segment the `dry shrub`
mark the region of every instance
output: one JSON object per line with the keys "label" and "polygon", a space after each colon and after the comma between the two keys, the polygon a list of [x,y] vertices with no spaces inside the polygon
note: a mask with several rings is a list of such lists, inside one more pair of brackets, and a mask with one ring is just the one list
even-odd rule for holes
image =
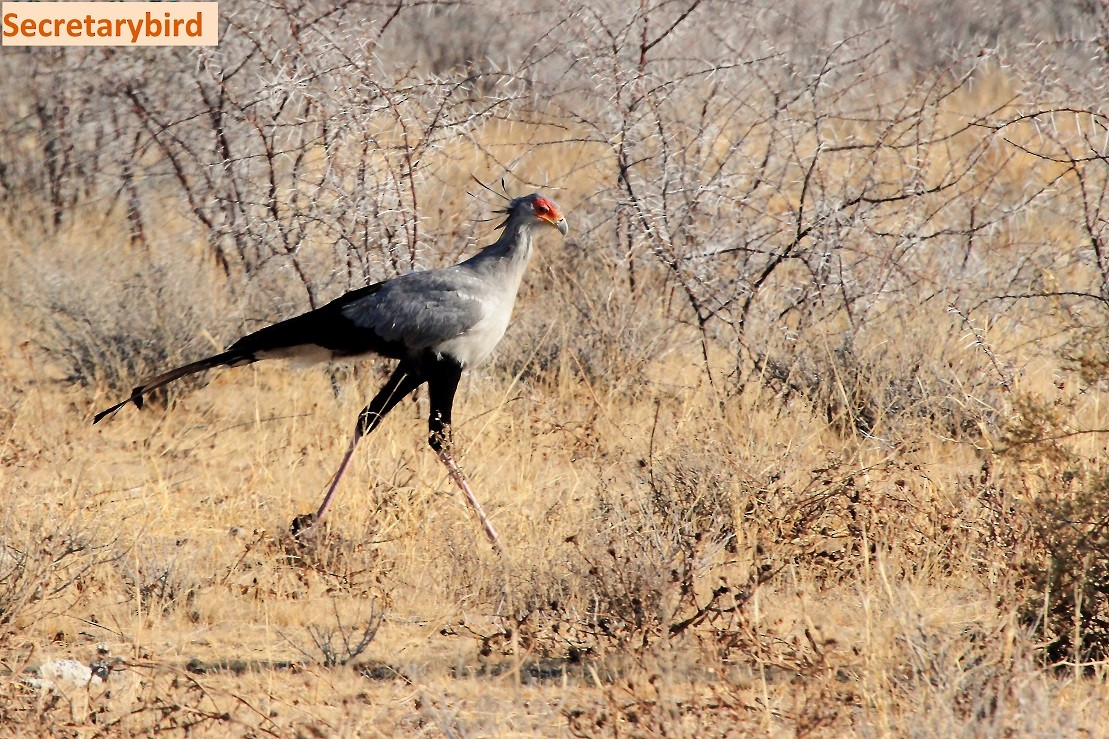
{"label": "dry shrub", "polygon": [[591,506],[581,514],[582,527],[552,551],[523,563],[501,564],[506,569],[493,581],[506,583],[503,592],[488,594],[492,602],[504,599],[502,614],[483,626],[467,622],[452,625],[445,633],[471,636],[480,641],[483,657],[511,653],[515,647],[542,658],[578,663],[587,660],[605,670],[619,670],[628,656],[644,653],[658,644],[687,639],[700,629],[723,629],[738,616],[760,577],[747,575],[745,568],[723,568],[733,556],[737,481],[726,472],[673,457],[641,465],[642,487],[622,491],[603,484]]}
{"label": "dry shrub", "polygon": [[692,694],[682,690],[659,664],[648,666],[634,676],[604,686],[602,697],[592,701],[572,704],[563,710],[570,734],[576,737],[621,736],[724,737],[740,734],[757,734],[761,717],[751,711],[744,697],[727,681],[715,682]]}
{"label": "dry shrub", "polygon": [[1007,378],[997,372],[987,353],[968,353],[960,344],[956,326],[890,326],[877,322],[862,328],[829,335],[813,330],[755,359],[757,377],[784,401],[797,396],[805,401],[841,435],[881,439],[894,442],[919,438],[922,429],[953,439],[972,440],[998,425]]}
{"label": "dry shrub", "polygon": [[384,610],[374,599],[366,603],[360,603],[356,613],[344,617],[340,610],[338,599],[332,595],[331,599],[331,623],[317,623],[304,626],[310,643],[305,643],[286,635],[282,635],[302,656],[327,668],[346,666],[359,657],[373,642],[384,620]]}
{"label": "dry shrub", "polygon": [[867,559],[879,550],[899,554],[907,575],[940,572],[957,575],[963,571],[959,552],[986,563],[986,542],[993,530],[996,503],[988,490],[969,480],[960,494],[938,489],[925,468],[915,461],[913,448],[903,448],[868,463],[859,456],[830,455],[819,465],[804,470],[774,469],[745,507],[740,529],[756,551],[758,563],[795,567],[825,588],[852,579],[867,567]]}
{"label": "dry shrub", "polygon": [[446,632],[474,637],[486,659],[521,653],[566,664],[586,663],[611,680],[657,649],[680,648],[690,662],[703,666],[748,665],[759,660],[810,675],[824,669],[821,636],[792,631],[774,623],[752,624],[750,603],[756,592],[773,593],[784,571],[800,576],[818,593],[856,581],[878,550],[896,562],[897,578],[992,575],[996,552],[1014,543],[988,472],[970,481],[961,495],[940,493],[907,448],[866,465],[857,457],[830,457],[820,466],[804,471],[791,470],[789,459],[756,481],[712,442],[670,451],[638,463],[638,486],[626,490],[602,482],[592,503],[577,514],[582,522],[566,541],[547,544],[542,555],[514,563],[490,581],[507,585],[485,596],[490,603],[505,603],[491,620],[455,623]]}
{"label": "dry shrub", "polygon": [[[17,266],[15,278],[7,285],[36,346],[44,352],[52,365],[61,371],[63,381],[110,390],[113,395],[126,394],[142,378],[212,353],[223,346],[217,337],[227,335],[230,309],[221,296],[219,286],[208,280],[208,271],[191,261],[172,254],[150,255],[133,268],[121,267],[129,255],[117,256],[93,250],[66,253],[64,260],[59,252],[41,250],[25,256]],[[203,374],[181,380],[154,394],[154,402],[164,402],[207,383]]]}
{"label": "dry shrub", "polygon": [[[1035,671],[1033,650],[1019,635],[1021,630],[967,579],[965,592],[954,588],[936,591],[895,571],[899,555],[876,553],[869,573],[850,585],[824,593],[827,608],[857,613],[857,632],[836,639],[823,636],[819,628],[796,629],[769,620],[736,628],[749,636],[733,662],[718,664],[701,684],[684,680],[682,650],[657,650],[638,656],[636,667],[603,684],[598,695],[570,703],[563,713],[574,736],[732,736],[738,733],[838,736],[856,733],[865,736],[994,736],[1034,734],[1046,725],[1068,727],[1067,734],[1080,733],[1093,723],[1078,710],[1060,709],[1055,703],[1060,686]],[[776,597],[785,600],[790,594],[777,591]]]}
{"label": "dry shrub", "polygon": [[67,611],[70,603],[79,600],[90,576],[97,567],[113,558],[110,547],[97,541],[97,537],[85,527],[55,521],[49,517],[29,519],[9,504],[0,519],[0,590],[0,645],[26,628],[28,624],[49,614]]}
{"label": "dry shrub", "polygon": [[921,619],[914,623],[911,616],[903,619],[894,630],[896,654],[892,660],[896,692],[901,694],[898,704],[930,716],[931,725],[946,723],[981,726],[992,722],[1008,697],[1011,686],[1009,679],[1013,672],[1013,652],[1000,652],[992,646],[1004,641],[1005,633],[991,633],[979,623],[970,622],[955,628],[939,629]]}
{"label": "dry shrub", "polygon": [[173,612],[182,611],[189,620],[195,622],[199,620],[195,607],[197,593],[203,586],[203,579],[197,574],[204,556],[192,548],[188,537],[171,541],[143,540],[136,543],[129,551],[121,553],[116,561],[116,570],[123,582],[128,595],[149,625]]}
{"label": "dry shrub", "polygon": [[521,300],[527,304],[527,309],[517,311],[505,340],[495,355],[495,369],[526,381],[553,385],[568,377],[585,380],[594,385],[615,386],[633,393],[643,387],[638,379],[670,350],[675,339],[675,327],[667,315],[666,307],[658,302],[646,306],[617,273],[617,266],[609,263],[579,243],[570,243],[557,253],[540,261],[528,276]]}
{"label": "dry shrub", "polygon": [[1109,344],[1105,324],[1104,311],[1094,311],[1092,318],[1082,317],[1095,322],[1094,326],[1076,325],[1059,352],[1063,367],[1074,373],[1088,386],[1102,386],[1109,377]]}
{"label": "dry shrub", "polygon": [[1109,476],[1101,475],[1086,479],[1071,475],[1059,475],[1047,488],[1028,503],[1025,514],[1029,519],[1029,546],[1022,568],[1026,595],[1022,608],[1022,617],[1041,641],[1045,659],[1051,664],[1086,665],[1109,658]]}
{"label": "dry shrub", "polygon": [[1075,436],[1070,425],[1072,415],[1075,410],[1073,401],[1059,403],[1044,399],[1031,393],[1018,393],[1011,400],[1010,412],[998,434],[997,449],[1002,457],[1034,469],[1043,462],[1068,471],[1071,477],[1080,464],[1078,459],[1067,445],[1067,441]]}
{"label": "dry shrub", "polygon": [[0,630],[0,637],[8,637],[12,630],[20,628],[23,621],[41,605],[59,596],[72,584],[74,579],[69,571],[86,549],[84,544],[47,535],[40,542],[4,542],[0,547]]}
{"label": "dry shrub", "polygon": [[[901,579],[888,567],[894,560],[879,555],[874,558],[875,578],[866,594],[870,604],[865,636],[870,641],[866,666],[848,658],[839,676],[851,684],[856,708],[853,723],[864,735],[997,736],[1037,734],[1045,725],[1068,735],[1081,734],[1082,712],[1052,705],[1052,693],[1060,688],[1035,670],[1035,648],[1021,636],[1022,630],[1009,613],[973,575],[963,579],[964,589],[949,587],[939,591],[917,581]],[[936,618],[940,604],[944,609],[942,618]]]}
{"label": "dry shrub", "polygon": [[[997,440],[1001,459],[1014,465],[1021,474],[1015,487],[1022,495],[1010,514],[1024,533],[1019,553],[1018,606],[1022,622],[1034,633],[1047,664],[1081,666],[1109,658],[1109,479],[1097,461],[1083,454],[1076,442],[1102,430],[1082,428],[1083,402],[1090,389],[1086,382],[1100,383],[1105,374],[1104,362],[1091,350],[1084,361],[1070,365],[1078,380],[1070,391],[1065,380],[1057,379],[1054,397],[1024,391],[1013,398],[1010,415]],[[1073,360],[1074,343],[1063,346],[1064,361]]]}

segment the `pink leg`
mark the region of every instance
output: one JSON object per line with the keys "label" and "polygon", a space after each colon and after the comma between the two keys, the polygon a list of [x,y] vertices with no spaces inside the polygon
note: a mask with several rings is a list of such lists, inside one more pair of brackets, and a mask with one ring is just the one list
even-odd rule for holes
{"label": "pink leg", "polygon": [[316,513],[297,516],[292,523],[292,531],[295,536],[317,524],[322,520],[328,509],[360,439],[374,430],[393,407],[422,383],[421,375],[409,364],[400,363],[386,384],[378,393],[367,407],[361,412],[351,441]]}
{"label": "pink leg", "polygon": [[498,536],[493,526],[486,515],[480,503],[470,488],[469,484],[450,452],[448,446],[443,446],[437,453],[439,458],[447,468],[453,480],[462,491],[467,501],[477,514],[487,536],[500,555],[505,553]]}
{"label": "pink leg", "polygon": [[333,477],[325,496],[319,507],[315,515],[315,522],[319,522],[325,514],[338,487],[340,481],[349,464],[358,441],[356,436],[351,442],[341,461],[339,468]]}
{"label": "pink leg", "polygon": [[428,381],[430,411],[428,424],[429,428],[429,444],[449,471],[451,477],[463,493],[468,503],[478,515],[484,531],[498,553],[505,553],[498,536],[451,453],[451,414],[455,393],[461,376],[462,365],[451,359],[445,358],[429,368]]}

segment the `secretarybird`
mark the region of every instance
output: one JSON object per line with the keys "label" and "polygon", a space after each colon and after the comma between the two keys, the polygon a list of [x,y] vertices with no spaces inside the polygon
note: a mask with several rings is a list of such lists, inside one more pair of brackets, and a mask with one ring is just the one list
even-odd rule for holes
{"label": "secretarybird", "polygon": [[220,366],[236,367],[271,358],[294,358],[315,361],[374,354],[400,361],[388,381],[358,416],[353,436],[316,513],[297,517],[293,525],[294,534],[322,521],[359,440],[374,430],[393,407],[426,382],[430,398],[429,443],[479,517],[488,539],[500,550],[499,538],[454,458],[450,428],[453,402],[463,369],[485,360],[505,333],[513,309],[521,279],[531,255],[533,237],[538,229],[551,225],[565,236],[569,228],[558,206],[551,199],[536,193],[511,200],[503,212],[506,216],[499,239],[470,258],[451,267],[409,273],[357,289],[317,309],[277,323],[240,338],[225,351],[152,377],[133,389],[128,398],[94,415],[94,424],[131,402],[142,409],[144,395],[182,377]]}

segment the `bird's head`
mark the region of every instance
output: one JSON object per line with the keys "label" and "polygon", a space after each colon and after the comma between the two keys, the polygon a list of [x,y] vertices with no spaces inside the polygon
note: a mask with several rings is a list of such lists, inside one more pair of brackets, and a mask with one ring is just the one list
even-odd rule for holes
{"label": "bird's head", "polygon": [[504,211],[507,215],[506,222],[519,218],[523,223],[531,225],[547,225],[555,227],[564,237],[568,232],[568,225],[559,207],[553,200],[539,193],[535,193],[513,199]]}

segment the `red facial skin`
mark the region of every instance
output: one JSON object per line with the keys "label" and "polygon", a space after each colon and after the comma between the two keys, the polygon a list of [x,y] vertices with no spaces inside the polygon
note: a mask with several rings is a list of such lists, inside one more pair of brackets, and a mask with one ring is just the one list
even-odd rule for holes
{"label": "red facial skin", "polygon": [[553,203],[549,200],[543,197],[535,198],[533,205],[534,214],[538,217],[551,222],[557,222],[561,217]]}

